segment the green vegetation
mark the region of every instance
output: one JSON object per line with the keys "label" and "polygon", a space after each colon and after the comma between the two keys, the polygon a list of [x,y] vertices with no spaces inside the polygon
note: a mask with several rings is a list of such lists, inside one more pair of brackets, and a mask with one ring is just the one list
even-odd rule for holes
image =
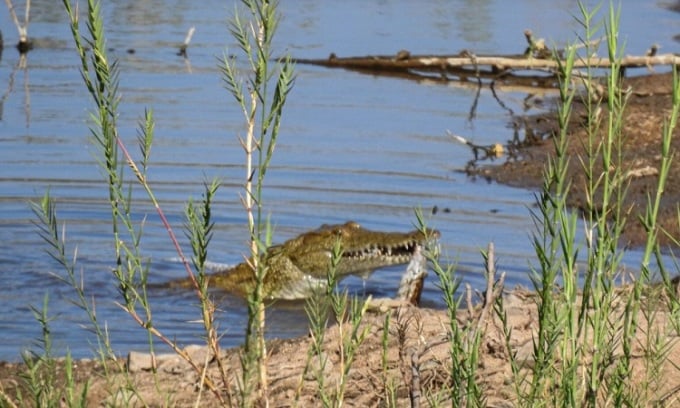
{"label": "green vegetation", "polygon": [[[586,109],[585,126],[588,136],[584,157],[569,157],[566,152],[572,103],[577,94],[573,84],[582,81],[589,89],[596,80],[590,68],[576,78],[572,67],[576,58],[575,47],[568,48],[565,63],[561,66],[560,105],[557,113],[561,131],[553,138],[555,154],[545,170],[544,185],[537,199],[538,209],[534,214],[537,230],[533,239],[538,265],[532,272],[539,318],[539,329],[534,341],[534,365],[518,379],[520,365],[516,360],[512,362],[520,405],[533,406],[539,401],[548,406],[599,406],[604,403],[616,406],[641,406],[651,404],[654,384],[634,380],[631,363],[633,345],[638,330],[648,334],[644,354],[649,360],[649,371],[658,373],[663,354],[670,344],[670,338],[652,323],[661,303],[643,302],[641,292],[651,284],[650,256],[654,255],[661,272],[665,275],[657,234],[656,216],[671,157],[668,148],[678,112],[678,83],[675,79],[673,108],[663,136],[658,195],[649,199],[647,216],[642,220],[649,234],[640,273],[629,293],[617,288],[622,250],[619,241],[626,224],[637,220],[627,220],[627,209],[622,205],[628,184],[622,158],[627,145],[622,130],[623,116],[628,94],[620,85],[620,60],[624,53],[617,39],[620,10],[611,6],[604,25],[594,25],[593,18],[598,10],[589,11],[582,5],[580,23],[583,29],[586,60],[593,54],[592,41],[599,30],[604,29],[611,68],[607,76],[607,94],[598,100],[592,92],[583,96]],[[580,238],[577,233],[577,214],[567,210],[566,200],[570,192],[570,181],[567,177],[568,160],[578,160],[586,177],[585,235]],[[641,307],[647,321],[641,327],[638,318]],[[605,128],[603,139],[596,138],[598,130]],[[677,296],[670,295],[670,304],[677,304]],[[579,253],[585,250],[585,260],[579,260]],[[671,293],[671,286],[665,278],[667,293]]]}
{"label": "green vegetation", "polygon": [[[328,282],[325,293],[318,293],[312,296],[307,302],[306,308],[309,319],[312,342],[308,355],[308,359],[301,381],[311,369],[317,383],[318,397],[324,407],[342,407],[349,371],[360,347],[369,331],[367,327],[360,327],[369,304],[368,300],[361,301],[355,297],[350,298],[346,291],[339,292],[335,290],[338,280],[336,275],[342,255],[343,249],[338,241],[334,248],[330,261],[330,271],[327,278]],[[339,372],[339,378],[332,384],[327,384],[328,370],[328,357],[325,343],[329,312],[338,324],[338,344],[333,347],[340,357],[339,369],[333,368],[333,371]],[[296,397],[298,399],[302,384],[299,385]],[[350,323],[347,327],[344,322]]]}
{"label": "green vegetation", "polygon": [[[40,325],[42,329],[42,337],[38,342],[36,350],[26,351],[22,358],[26,368],[23,377],[27,385],[28,395],[24,397],[20,392],[17,396],[17,402],[22,405],[45,407],[57,407],[62,406],[62,402],[71,407],[83,407],[87,406],[86,398],[88,390],[88,382],[82,385],[81,393],[76,393],[76,386],[72,370],[72,361],[69,352],[63,361],[63,374],[59,369],[59,364],[57,360],[52,354],[52,340],[50,330],[50,321],[54,319],[48,316],[49,296],[45,295],[42,309],[32,308],[35,319]],[[63,386],[59,386],[62,382],[59,377],[64,375]]]}
{"label": "green vegetation", "polygon": [[[267,249],[271,244],[271,232],[269,220],[265,220],[263,213],[262,192],[265,176],[275,148],[286,98],[293,84],[293,65],[289,59],[272,67],[272,42],[280,18],[276,9],[276,2],[253,0],[244,0],[243,3],[248,12],[249,19],[245,20],[237,13],[231,21],[230,29],[248,63],[252,75],[245,86],[238,77],[235,64],[225,53],[220,66],[225,86],[235,99],[244,114],[247,135],[241,141],[245,154],[246,171],[243,204],[247,214],[250,237],[250,249],[253,269],[256,273],[256,287],[247,298],[248,308],[248,322],[242,363],[243,367],[241,383],[241,402],[247,405],[254,403],[253,396],[257,394],[259,400],[265,400],[267,395],[266,346],[264,337],[265,325],[265,309],[263,283],[267,271],[264,264]],[[271,92],[271,82],[275,75],[275,89]]]}
{"label": "green vegetation", "polygon": [[[69,0],[64,0],[64,6],[70,18],[71,30],[80,59],[82,79],[97,109],[92,114],[93,125],[90,130],[94,144],[100,148],[99,164],[105,172],[111,206],[111,222],[115,264],[114,272],[122,300],[121,306],[147,333],[149,350],[153,355],[155,338],[168,345],[201,375],[207,362],[195,361],[178,345],[153,325],[152,308],[147,296],[148,265],[141,254],[142,226],[133,222],[132,184],[127,186],[127,171],[131,172],[152,203],[195,287],[199,302],[206,341],[213,355],[220,355],[219,336],[214,322],[216,306],[208,294],[205,267],[212,233],[211,204],[220,184],[217,179],[206,184],[202,202],[198,206],[190,199],[186,211],[186,229],[192,248],[192,268],[146,177],[154,134],[154,119],[151,111],[145,112],[144,120],[140,125],[138,142],[142,157],[135,161],[119,134],[116,122],[119,102],[117,64],[108,59],[100,2],[88,0],[86,34],[82,33],[79,17]],[[226,87],[242,108],[246,122],[246,135],[242,141],[246,156],[246,181],[243,201],[251,233],[251,253],[257,275],[257,286],[248,300],[248,324],[242,366],[239,397],[232,395],[229,387],[222,387],[204,375],[205,386],[224,404],[252,405],[256,400],[266,398],[266,351],[264,339],[265,310],[261,287],[266,270],[260,265],[270,243],[271,231],[263,218],[262,187],[265,175],[274,150],[286,97],[293,84],[293,67],[289,60],[271,67],[271,43],[279,19],[275,5],[265,1],[244,1],[243,5],[249,16],[247,22],[237,13],[232,21],[231,32],[249,62],[252,74],[245,93],[233,63],[225,56],[221,66]],[[42,235],[51,248],[50,254],[63,266],[67,276],[62,279],[76,290],[77,305],[87,312],[99,345],[99,358],[105,367],[116,358],[105,331],[97,320],[94,307],[87,300],[85,289],[75,275],[75,265],[67,258],[64,239],[58,232],[58,223],[54,203],[48,191],[40,204],[34,205]],[[231,384],[232,368],[223,366],[219,361],[222,384]],[[273,93],[268,90],[275,74],[276,79]],[[118,370],[125,371],[121,365]]]}
{"label": "green vegetation", "polygon": [[[537,330],[532,340],[531,364],[518,358],[511,345],[512,332],[501,293],[504,278],[496,279],[493,246],[482,254],[489,284],[479,312],[461,313],[465,297],[454,267],[441,265],[434,245],[423,250],[437,277],[448,315],[445,342],[448,347],[446,382],[422,384],[418,360],[433,344],[406,347],[407,330],[421,330],[417,322],[401,320],[399,312],[384,314],[381,332],[381,365],[375,375],[385,406],[398,406],[400,390],[407,388],[411,405],[485,406],[489,392],[479,375],[480,355],[487,319],[499,319],[510,369],[512,390],[516,406],[644,406],[664,403],[657,396],[664,357],[680,327],[680,306],[657,242],[657,214],[672,158],[670,143],[680,109],[680,80],[675,75],[673,102],[660,147],[661,160],[657,193],[648,199],[647,212],[640,220],[629,219],[622,204],[628,184],[621,158],[626,146],[621,124],[628,95],[621,87],[619,58],[624,54],[617,37],[620,10],[610,6],[605,23],[593,22],[598,9],[588,10],[582,5],[578,20],[583,30],[584,57],[578,57],[575,46],[567,47],[560,70],[559,132],[553,139],[555,154],[545,169],[543,186],[536,198],[532,243],[537,257],[530,273],[538,316]],[[275,2],[245,0],[229,26],[248,65],[247,79],[240,78],[233,61],[225,55],[219,63],[225,86],[243,112],[246,132],[242,140],[246,166],[243,201],[250,232],[250,251],[257,277],[257,285],[248,298],[248,318],[239,370],[217,357],[220,379],[205,375],[208,361],[196,361],[155,326],[147,292],[148,265],[141,253],[142,228],[132,220],[133,203],[129,173],[147,194],[195,285],[206,342],[212,355],[220,355],[219,334],[214,322],[216,306],[207,290],[206,263],[212,232],[211,205],[220,184],[217,179],[206,183],[200,204],[190,199],[186,208],[186,232],[192,247],[191,263],[186,257],[146,177],[154,131],[153,113],[147,110],[139,127],[140,160],[134,159],[118,134],[116,123],[119,102],[117,65],[108,59],[99,1],[89,0],[85,30],[69,0],[64,0],[80,61],[83,81],[93,100],[91,136],[99,151],[98,161],[105,174],[110,204],[114,268],[122,308],[146,333],[150,353],[159,339],[187,361],[202,380],[197,389],[206,389],[224,406],[265,406],[269,400],[266,345],[263,337],[266,321],[262,282],[267,272],[262,263],[272,237],[262,197],[265,176],[274,153],[286,98],[295,80],[290,60],[272,62],[272,41],[279,18]],[[307,304],[311,341],[306,364],[295,393],[295,403],[300,404],[304,378],[311,375],[316,382],[317,402],[326,407],[341,407],[346,400],[347,380],[370,329],[364,323],[369,303],[335,290],[335,271],[343,250],[338,244],[332,256],[327,292],[310,298]],[[75,291],[75,303],[89,316],[89,329],[97,336],[97,356],[110,383],[110,405],[145,405],[131,378],[114,385],[112,368],[125,373],[84,287],[60,231],[54,202],[48,192],[33,208],[39,219],[38,226],[51,255],[65,270],[60,278]],[[85,406],[90,387],[75,383],[68,355],[64,362],[65,376],[59,379],[57,359],[52,355],[47,296],[43,308],[33,312],[44,333],[36,350],[25,355],[25,393],[11,397],[0,388],[1,405]],[[622,250],[619,241],[625,225],[641,221],[648,235],[638,277],[628,289],[617,285]],[[611,65],[605,95],[598,98],[591,92],[581,93],[597,80],[590,68],[576,76],[573,69],[575,60],[593,55],[593,39],[604,30]],[[577,232],[577,215],[566,207],[571,185],[566,171],[570,160],[578,160],[587,181],[587,201],[583,212],[584,234]],[[583,97],[587,138],[582,158],[567,155],[573,102]],[[639,332],[645,333],[643,377],[632,369],[633,347]],[[396,377],[388,356],[395,331],[402,361],[411,369]],[[655,269],[660,272],[665,303],[648,294]],[[673,320],[670,329],[654,325],[656,312],[667,306]],[[329,318],[338,322],[339,342],[330,346],[325,342]],[[340,357],[335,377],[329,381],[327,364],[331,351]],[[426,233],[425,219],[417,212],[419,228]],[[595,137],[604,128],[604,139]],[[194,405],[201,405],[200,391]]]}

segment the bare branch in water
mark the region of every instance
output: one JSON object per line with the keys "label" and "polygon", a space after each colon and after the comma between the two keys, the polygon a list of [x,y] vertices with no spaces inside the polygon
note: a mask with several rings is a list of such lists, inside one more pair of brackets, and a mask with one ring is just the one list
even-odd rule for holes
{"label": "bare branch in water", "polygon": [[18,32],[19,36],[19,41],[17,45],[17,48],[21,54],[28,52],[32,48],[32,44],[28,38],[28,28],[30,12],[30,0],[26,0],[24,22],[22,25],[19,21],[12,3],[11,0],[5,0],[8,10],[16,28]]}
{"label": "bare branch in water", "polygon": [[192,26],[188,31],[184,41],[182,45],[179,48],[177,55],[180,56],[187,58],[187,50],[192,38],[195,31],[195,27]]}

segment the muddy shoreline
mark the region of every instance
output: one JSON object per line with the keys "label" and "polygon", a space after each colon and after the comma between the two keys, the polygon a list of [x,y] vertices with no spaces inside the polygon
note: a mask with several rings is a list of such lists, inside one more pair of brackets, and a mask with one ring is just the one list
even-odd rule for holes
{"label": "muddy shoreline", "polygon": [[[622,89],[629,89],[630,94],[624,115],[622,166],[630,184],[623,205],[628,211],[628,221],[623,234],[621,246],[640,246],[645,242],[646,234],[638,218],[644,214],[647,198],[656,194],[658,183],[658,170],[661,160],[661,145],[663,125],[669,114],[672,104],[672,73],[625,78]],[[468,170],[469,174],[482,177],[510,186],[537,190],[541,189],[543,171],[549,158],[555,153],[551,136],[559,130],[554,113],[517,118],[531,142],[514,150],[517,155],[501,164],[483,164]],[[570,158],[568,175],[571,185],[568,206],[582,211],[586,211],[585,179],[580,158],[585,157],[586,134],[584,124],[585,107],[576,97],[571,117],[568,146]],[[680,231],[678,224],[678,203],[680,199],[680,159],[672,162],[659,213],[659,224],[664,232],[659,233],[659,241],[666,247],[673,242],[667,234],[678,238]],[[671,144],[671,152],[679,151],[680,147],[680,130],[676,127]],[[606,128],[606,120],[602,120],[595,143],[601,141]],[[608,112],[605,105],[600,116],[606,119]]]}
{"label": "muddy shoreline", "polygon": [[[446,311],[409,306],[366,314],[360,330],[366,330],[366,336],[347,375],[343,405],[351,407],[372,407],[389,406],[388,400],[397,406],[413,406],[415,396],[420,396],[415,406],[424,405],[434,397],[442,407],[453,403],[446,387],[452,380],[448,329],[449,317]],[[204,386],[204,375],[214,384],[223,384],[216,358],[210,357],[205,346],[187,346],[187,352],[206,369],[205,374],[198,372],[175,354],[157,355],[157,370],[152,370],[149,353],[131,353],[130,358],[108,363],[107,370],[96,360],[78,360],[72,364],[77,393],[88,383],[87,406],[165,406],[184,407],[220,405],[214,394]],[[501,321],[496,313],[484,314],[481,307],[458,311],[456,318],[458,326],[481,325],[484,334],[480,346],[475,380],[482,390],[488,407],[512,407],[518,403],[509,356],[513,355],[525,376],[530,374],[538,322],[535,294],[522,288],[503,293],[503,301],[507,325],[512,331],[511,339],[506,339]],[[317,376],[322,375],[330,393],[340,380],[343,363],[340,356],[343,333],[337,324],[326,329],[321,357],[326,361],[322,373],[318,371],[319,357],[308,358],[313,343],[310,336],[269,341],[267,358],[269,407],[304,406],[321,406]],[[680,343],[672,342],[658,379],[663,379],[654,390],[653,401],[674,401],[680,389],[680,379],[675,368],[680,364]],[[16,363],[0,363],[0,402],[3,395],[15,400],[19,388],[25,399],[29,395],[24,378],[26,366]],[[223,350],[220,359],[224,367],[228,367],[231,398],[236,398],[240,374],[240,349]],[[634,372],[644,373],[647,336],[644,330],[637,331],[631,364]],[[653,325],[663,331],[670,330],[672,317],[662,306],[656,314]],[[617,297],[612,315],[616,320],[625,313],[625,297]],[[57,365],[57,386],[63,386],[65,374],[64,362],[62,358]],[[645,382],[644,374],[636,374],[629,380],[634,384]],[[637,322],[642,327],[649,325],[642,311]],[[351,328],[346,324],[343,328],[345,334]],[[264,406],[264,400],[255,405]],[[223,398],[230,399],[225,392]]]}

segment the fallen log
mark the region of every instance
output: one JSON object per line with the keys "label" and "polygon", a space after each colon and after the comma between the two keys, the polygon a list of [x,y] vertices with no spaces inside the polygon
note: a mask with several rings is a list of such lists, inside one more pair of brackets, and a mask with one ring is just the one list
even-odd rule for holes
{"label": "fallen log", "polygon": [[[294,59],[298,64],[308,64],[333,68],[341,68],[375,74],[395,75],[404,74],[414,75],[422,77],[428,74],[436,74],[444,79],[452,76],[459,80],[467,80],[473,78],[499,79],[509,75],[520,77],[519,72],[543,72],[541,76],[524,76],[529,82],[535,82],[534,86],[554,86],[554,81],[549,80],[556,77],[560,65],[565,63],[554,58],[536,58],[522,54],[516,55],[476,55],[466,51],[452,55],[412,55],[407,51],[401,51],[395,55],[375,55],[341,58],[333,54],[324,59]],[[680,54],[663,54],[650,56],[627,56],[621,59],[620,65],[623,69],[632,68],[650,68],[657,65],[676,66],[680,65]],[[608,58],[592,57],[587,59],[577,59],[574,63],[574,68],[611,68],[611,62]]]}
{"label": "fallen log", "polygon": [[[402,50],[393,55],[374,55],[340,58],[334,52],[326,59],[293,59],[300,64],[308,64],[332,68],[341,68],[369,74],[391,76],[417,80],[428,79],[443,81],[479,81],[484,79],[507,84],[545,88],[557,87],[559,67],[565,65],[564,50],[550,50],[543,39],[535,39],[531,30],[525,30],[524,35],[528,45],[522,54],[500,55],[478,55],[468,50],[464,50],[456,54],[446,55],[413,55],[407,50]],[[653,44],[644,56],[625,56],[619,62],[621,75],[625,77],[625,70],[629,68],[646,68],[652,70],[653,66],[661,65],[676,67],[680,64],[680,55],[670,53],[657,56],[659,45]],[[573,65],[574,69],[591,68],[608,69],[613,64],[609,59],[595,56],[584,58],[577,56]],[[597,39],[586,44],[574,45],[575,48],[597,49],[602,39]]]}

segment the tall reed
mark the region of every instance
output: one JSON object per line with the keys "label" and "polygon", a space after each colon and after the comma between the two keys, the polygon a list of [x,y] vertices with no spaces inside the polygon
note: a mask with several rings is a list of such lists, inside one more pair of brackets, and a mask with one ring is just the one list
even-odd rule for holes
{"label": "tall reed", "polygon": [[248,320],[245,342],[245,350],[242,362],[243,374],[241,385],[241,397],[252,404],[254,392],[262,402],[267,400],[266,344],[264,339],[265,321],[265,301],[262,289],[262,283],[267,272],[264,263],[267,248],[271,243],[271,232],[269,220],[265,218],[262,198],[265,176],[274,153],[282,118],[283,108],[294,81],[294,66],[288,57],[274,64],[272,43],[280,18],[277,11],[277,1],[255,0],[242,0],[242,10],[237,10],[230,24],[230,31],[247,63],[247,86],[240,76],[235,62],[226,53],[219,64],[225,87],[237,102],[244,116],[245,124],[245,135],[239,138],[245,154],[245,177],[244,194],[241,199],[247,214],[250,237],[251,266],[256,273],[256,283],[254,291],[248,295]]}
{"label": "tall reed", "polygon": [[[649,404],[652,397],[649,382],[634,383],[632,362],[637,333],[641,330],[648,335],[645,345],[648,355],[650,373],[657,372],[669,344],[652,324],[657,305],[642,301],[642,291],[649,287],[652,273],[649,267],[650,256],[655,253],[659,265],[663,264],[656,238],[658,209],[670,161],[668,148],[672,131],[677,119],[677,97],[663,136],[658,195],[649,199],[648,210],[642,222],[649,234],[639,276],[634,282],[630,294],[616,287],[620,279],[623,250],[619,240],[626,225],[637,220],[630,220],[624,202],[629,184],[623,159],[629,147],[622,130],[628,93],[621,86],[623,49],[618,36],[620,9],[610,4],[604,24],[593,23],[600,7],[589,10],[579,2],[581,15],[577,19],[583,30],[584,57],[576,56],[576,46],[567,47],[560,70],[560,102],[557,114],[560,129],[553,139],[554,155],[546,166],[543,187],[537,198],[537,210],[533,213],[536,229],[533,240],[538,263],[532,274],[538,311],[538,331],[534,339],[533,360],[529,377],[522,373],[522,366],[510,355],[518,397],[522,406],[535,406],[539,403],[550,406],[637,406]],[[576,76],[573,65],[576,58],[590,59],[597,51],[592,40],[599,30],[604,30],[610,65],[604,96],[593,92],[597,79],[590,65]],[[583,208],[584,237],[577,235],[577,214],[566,206],[571,193],[570,163],[576,159],[585,181],[585,204]],[[572,112],[575,98],[580,98],[585,111],[583,125],[586,137],[580,146],[584,154],[571,158],[569,147],[575,145]],[[578,83],[585,84],[586,94],[576,95]],[[645,327],[639,328],[641,311],[647,318]],[[585,260],[579,262],[579,254],[584,252]]]}

